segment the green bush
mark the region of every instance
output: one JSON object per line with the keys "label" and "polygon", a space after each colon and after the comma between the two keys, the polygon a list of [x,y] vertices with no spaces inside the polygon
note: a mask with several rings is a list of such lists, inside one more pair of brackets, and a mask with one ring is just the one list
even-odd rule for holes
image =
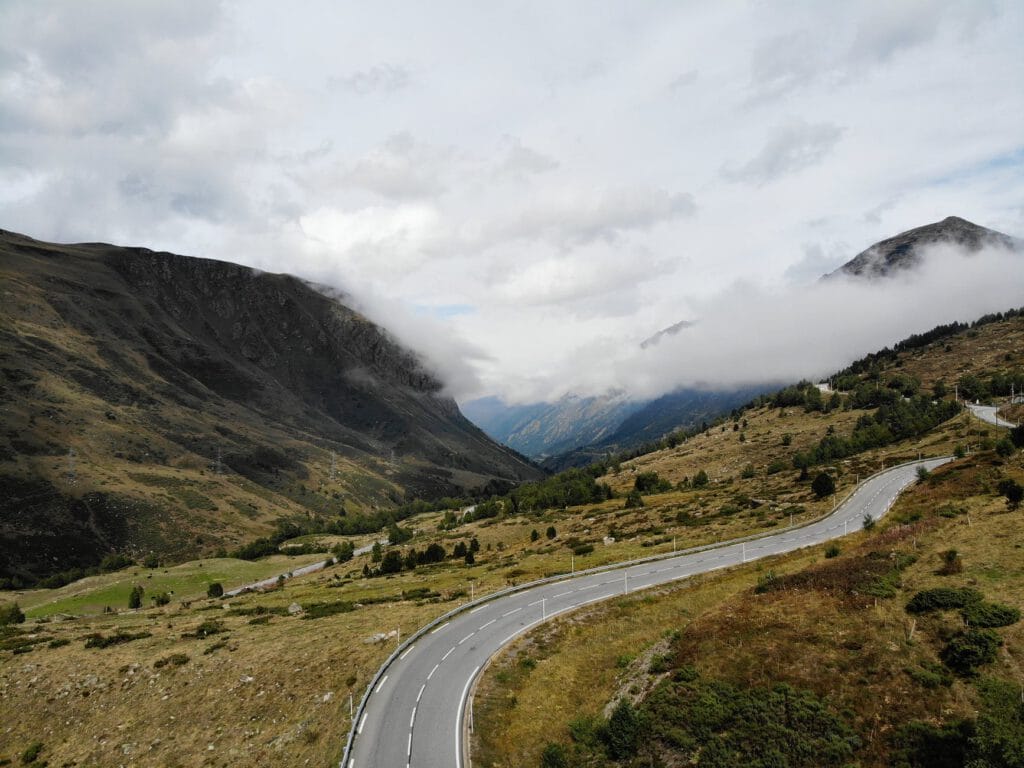
{"label": "green bush", "polygon": [[0,605],[0,626],[4,626],[23,623],[25,620],[25,616],[17,602]]}
{"label": "green bush", "polygon": [[141,607],[144,590],[141,586],[137,585],[131,589],[128,604],[129,609],[137,609]]}
{"label": "green bush", "polygon": [[219,582],[214,582],[209,584],[207,590],[207,596],[211,598],[219,598],[223,596],[224,592],[223,585]]}
{"label": "green bush", "polygon": [[207,619],[201,623],[191,632],[183,634],[183,637],[197,639],[201,639],[226,631],[223,622],[212,619]]}
{"label": "green bush", "polygon": [[624,509],[641,508],[644,506],[644,502],[640,492],[634,489],[629,492],[626,498],[624,505]]}
{"label": "green bush", "polygon": [[35,742],[25,749],[20,758],[22,764],[27,765],[34,763],[37,759],[42,751],[44,745],[40,742]]}
{"label": "green bush", "polygon": [[959,609],[982,600],[983,596],[979,591],[968,588],[939,587],[917,592],[907,604],[906,609],[908,613],[920,614],[938,610]]}
{"label": "green bush", "polygon": [[667,480],[660,478],[657,472],[653,471],[645,471],[636,475],[634,482],[634,489],[641,494],[646,493],[660,493],[665,492],[671,489],[671,485]]}
{"label": "green bush", "polygon": [[819,499],[832,495],[836,489],[834,480],[829,474],[822,472],[817,475],[812,482],[811,489]]}
{"label": "green bush", "polygon": [[893,737],[894,748],[893,768],[962,768],[967,764],[970,748],[970,740],[974,734],[974,725],[971,721],[957,720],[939,727],[923,722],[912,722],[900,728]]}
{"label": "green bush", "polygon": [[996,659],[998,649],[1003,642],[994,631],[987,629],[970,629],[956,634],[943,649],[940,654],[942,661],[956,673],[965,676],[972,676],[977,674],[977,668]]}
{"label": "green bush", "polygon": [[555,743],[548,743],[542,752],[540,764],[541,768],[569,768],[569,764],[563,746]]}
{"label": "green bush", "polygon": [[829,559],[837,557],[840,553],[840,549],[837,545],[833,544],[826,548],[825,553],[825,557]]}
{"label": "green bush", "polygon": [[100,564],[100,570],[104,572],[112,572],[133,565],[134,561],[129,557],[119,554],[112,554],[103,558]]}
{"label": "green bush", "polygon": [[696,488],[707,486],[709,483],[709,477],[704,469],[702,469],[692,478],[692,486]]}
{"label": "green bush", "polygon": [[632,757],[636,754],[640,733],[640,720],[637,712],[628,699],[621,699],[610,716],[604,730],[604,739],[608,756],[614,760],[620,760]]}
{"label": "green bush", "polygon": [[982,628],[989,628],[1009,626],[1019,621],[1022,613],[1017,608],[991,602],[979,601],[967,605],[962,609],[961,614],[965,622],[970,626]]}
{"label": "green bush", "polygon": [[122,631],[118,631],[114,635],[106,636],[100,633],[95,633],[87,636],[84,648],[98,648],[103,649],[115,645],[123,644],[134,640],[147,638],[152,636],[150,632],[129,633]]}
{"label": "green bush", "polygon": [[155,661],[153,666],[158,669],[166,666],[175,667],[182,666],[189,662],[189,657],[185,654],[179,652]]}

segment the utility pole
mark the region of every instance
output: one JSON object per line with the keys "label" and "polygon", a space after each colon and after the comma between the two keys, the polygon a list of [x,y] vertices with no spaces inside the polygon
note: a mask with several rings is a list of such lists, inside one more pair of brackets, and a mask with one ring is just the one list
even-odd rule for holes
{"label": "utility pole", "polygon": [[571,575],[574,575],[574,555],[571,555]]}
{"label": "utility pole", "polygon": [[353,696],[350,692],[349,699],[350,721],[354,718],[354,709]]}

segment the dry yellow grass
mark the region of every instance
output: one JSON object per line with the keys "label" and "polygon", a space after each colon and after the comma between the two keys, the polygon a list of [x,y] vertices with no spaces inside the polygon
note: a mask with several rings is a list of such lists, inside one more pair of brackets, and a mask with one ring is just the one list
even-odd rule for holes
{"label": "dry yellow grass", "polygon": [[[827,697],[837,711],[846,711],[867,745],[860,757],[864,766],[886,766],[888,738],[894,728],[915,717],[934,721],[975,714],[973,686],[958,679],[951,687],[925,691],[904,671],[937,660],[937,650],[957,619],[953,615],[922,618],[914,624],[902,607],[915,590],[940,585],[972,585],[991,599],[1024,609],[1023,514],[1019,511],[1008,513],[1003,499],[990,493],[996,473],[1024,478],[1024,466],[1020,452],[1008,466],[995,466],[990,453],[965,460],[905,493],[894,509],[886,531],[849,537],[841,543],[844,552],[836,562],[873,549],[914,551],[919,560],[903,573],[903,587],[895,599],[854,599],[818,589],[791,589],[757,596],[751,588],[766,568],[777,574],[798,571],[821,559],[823,546],[672,588],[618,600],[561,619],[524,636],[496,660],[480,684],[475,711],[474,764],[490,768],[539,765],[540,752],[548,741],[568,742],[568,724],[580,715],[600,715],[613,696],[636,694],[652,683],[643,653],[668,633],[681,633],[674,647],[681,663],[692,663],[702,675],[745,685],[768,685],[784,681]],[[985,673],[1024,684],[1024,621],[999,631],[1005,643],[998,659]],[[954,546],[966,565],[962,575],[937,576],[941,552]],[[966,512],[953,519],[931,517],[935,509],[952,501]],[[900,532],[897,521],[927,516],[927,523]]]}

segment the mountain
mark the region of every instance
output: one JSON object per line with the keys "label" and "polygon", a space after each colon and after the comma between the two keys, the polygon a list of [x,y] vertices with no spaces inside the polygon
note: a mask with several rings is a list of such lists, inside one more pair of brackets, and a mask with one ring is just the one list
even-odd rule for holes
{"label": "mountain", "polygon": [[922,251],[925,247],[945,243],[957,245],[973,253],[987,247],[1021,250],[1021,242],[1007,235],[978,225],[956,216],[951,216],[941,221],[906,231],[871,246],[825,277],[830,278],[842,275],[871,278],[883,278],[904,270],[911,269],[922,262]]}
{"label": "mountain", "polygon": [[557,472],[575,466],[584,466],[609,454],[638,447],[659,440],[667,434],[679,429],[699,426],[703,422],[709,422],[739,406],[747,403],[758,395],[773,389],[772,384],[758,387],[749,387],[737,390],[717,391],[681,389],[643,403],[603,439],[577,448],[571,451],[545,459],[542,464],[546,469]]}
{"label": "mountain", "polygon": [[627,417],[643,407],[643,402],[632,401],[622,395],[598,397],[567,396],[554,403],[537,403],[526,405],[506,405],[499,398],[489,397],[468,402],[462,405],[465,415],[494,439],[526,455],[538,460],[566,453],[581,446],[597,443],[609,437]]}
{"label": "mountain", "polygon": [[382,329],[318,288],[289,275],[266,274],[235,264],[101,244],[56,245],[0,230],[0,319],[0,400],[4,412],[0,442],[0,575],[30,579],[58,570],[91,565],[113,550],[184,557],[235,545],[270,531],[278,520],[342,514],[353,517],[391,508],[409,496],[435,496],[541,477],[541,470],[491,440],[462,416],[455,402],[443,394],[441,382]]}

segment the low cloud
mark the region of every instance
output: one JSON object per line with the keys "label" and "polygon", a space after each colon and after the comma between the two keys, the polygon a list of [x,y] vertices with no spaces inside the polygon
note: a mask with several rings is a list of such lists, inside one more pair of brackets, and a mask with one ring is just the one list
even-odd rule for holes
{"label": "low cloud", "polygon": [[784,383],[827,376],[863,356],[940,324],[972,321],[987,313],[1002,311],[1024,304],[1024,256],[1001,249],[989,249],[967,256],[952,246],[940,245],[928,249],[923,266],[881,281],[842,277],[774,289],[750,282],[738,282],[713,297],[686,303],[686,313],[697,321],[675,334],[661,337],[659,343],[642,348],[636,340],[599,335],[581,341],[558,361],[549,360],[520,377],[508,376],[495,388],[508,402],[553,401],[567,394],[598,395],[621,390],[634,399],[653,398],[682,387],[726,390],[752,385]]}
{"label": "low cloud", "polygon": [[722,388],[826,376],[862,356],[943,323],[973,320],[984,314],[1016,307],[1024,303],[1024,272],[1021,254],[991,248],[968,257],[949,245],[930,247],[920,268],[883,281],[835,279],[806,286],[772,290],[747,283],[737,283],[728,290],[696,307],[699,321],[652,348],[624,354],[614,365],[614,379],[606,383],[607,388],[625,388],[633,397],[653,397],[683,386]]}

